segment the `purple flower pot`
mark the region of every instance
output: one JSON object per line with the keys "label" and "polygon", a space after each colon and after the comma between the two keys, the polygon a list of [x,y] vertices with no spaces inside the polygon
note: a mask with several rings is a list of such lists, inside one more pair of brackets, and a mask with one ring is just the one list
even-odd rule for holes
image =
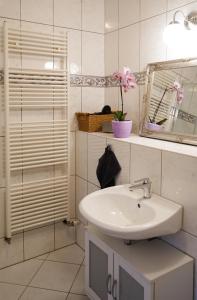
{"label": "purple flower pot", "polygon": [[132,128],[132,121],[127,120],[125,121],[120,121],[112,120],[112,127],[114,135],[117,138],[128,138],[130,135]]}
{"label": "purple flower pot", "polygon": [[161,131],[162,127],[162,126],[155,123],[151,123],[149,121],[146,125],[146,128],[149,130],[154,131],[158,131],[156,132]]}

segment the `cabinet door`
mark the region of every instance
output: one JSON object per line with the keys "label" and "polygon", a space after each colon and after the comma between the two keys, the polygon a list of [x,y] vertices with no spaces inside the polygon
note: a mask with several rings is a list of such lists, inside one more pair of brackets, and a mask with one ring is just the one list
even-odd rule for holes
{"label": "cabinet door", "polygon": [[112,300],[111,289],[112,291],[113,271],[113,251],[102,242],[90,233],[86,232],[86,267],[85,265],[86,271],[86,291],[88,295],[91,299],[98,300]]}
{"label": "cabinet door", "polygon": [[118,255],[114,254],[114,279],[112,291],[112,295],[114,300],[153,300],[153,285],[149,282],[142,278],[142,276],[137,273],[130,264],[123,259],[123,258]]}

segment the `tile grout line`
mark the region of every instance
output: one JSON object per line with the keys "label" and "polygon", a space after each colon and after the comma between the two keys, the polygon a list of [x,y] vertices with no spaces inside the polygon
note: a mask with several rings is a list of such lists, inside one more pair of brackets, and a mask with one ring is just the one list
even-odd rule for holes
{"label": "tile grout line", "polygon": [[[196,0],[194,1],[192,1],[184,5],[179,6],[169,10],[168,9],[164,12],[153,15],[153,16],[142,19],[141,20],[141,16],[140,14],[140,19],[137,21],[133,23],[128,23],[130,24],[121,27],[120,28],[118,24],[118,28],[115,29],[104,33],[104,35],[106,35],[112,33],[113,33],[122,29],[124,29],[131,26],[138,24],[136,23],[140,23],[146,21],[147,21],[154,18],[162,15],[167,14],[174,11],[175,10],[176,10],[180,9],[197,2]],[[141,13],[141,10],[140,11]],[[119,22],[118,23],[119,25]]]}
{"label": "tile grout line", "polygon": [[14,18],[2,16],[0,14],[0,19],[4,19],[13,21],[24,22],[34,24],[41,25],[49,27],[61,28],[64,29],[77,31],[82,32],[96,34],[100,35],[104,35],[104,33],[100,32],[92,31],[88,30],[84,30],[76,28],[63,26],[60,26],[46,23],[36,22],[31,21],[19,18],[20,19],[16,18],[16,19]]}
{"label": "tile grout line", "polygon": [[21,298],[25,292],[28,288],[33,279],[38,273],[45,262],[45,260],[43,260],[36,272],[33,274],[30,280],[26,286],[26,287],[21,294],[18,299],[18,300],[21,299]]}
{"label": "tile grout line", "polygon": [[81,262],[80,264],[64,261],[55,260],[49,259],[44,260],[47,262],[55,262],[65,264],[77,266],[81,266]]}
{"label": "tile grout line", "polygon": [[[21,294],[20,295],[18,299],[18,300],[21,299],[21,298],[29,287],[30,287],[43,290],[47,290],[59,292],[66,293],[67,295],[65,299],[66,300],[74,283],[83,264],[84,258],[80,264],[70,263],[66,262],[58,261],[47,260],[48,257],[50,253],[48,253],[48,254],[41,264],[37,270],[32,276],[30,280],[27,285],[23,285],[11,283],[5,282],[4,283],[15,285],[17,285],[25,287]],[[33,280],[40,270],[44,264],[44,263],[48,261],[60,263],[71,264],[79,266],[79,268],[75,277],[74,278],[70,288],[68,292],[64,291],[57,290],[44,288],[33,286],[30,285]],[[52,251],[50,252],[52,253],[56,251],[56,250]],[[65,246],[64,248],[66,248]],[[76,246],[76,243],[75,244]]]}
{"label": "tile grout line", "polygon": [[[46,252],[42,254],[36,255],[38,256],[33,257],[23,260],[20,261],[16,263],[0,268],[0,271],[13,266],[18,265],[22,263],[24,263],[31,260],[37,260],[44,261],[48,259],[44,258],[46,259],[39,259],[40,256],[47,255],[47,257],[48,257],[50,253],[55,252],[55,251],[63,249],[73,245],[77,243],[75,242],[72,243],[63,247],[58,248],[54,250]],[[0,240],[4,240],[4,237],[0,239]]]}
{"label": "tile grout line", "polygon": [[24,284],[25,285],[21,284],[20,284],[12,282],[8,282],[0,280],[0,283],[11,285],[16,286],[24,287],[28,286]]}
{"label": "tile grout line", "polygon": [[77,272],[75,277],[74,278],[72,283],[68,292],[68,294],[65,300],[67,300],[69,296],[69,295],[71,292],[72,287],[73,287],[75,282],[82,267],[82,264],[81,264],[78,270],[78,272]]}

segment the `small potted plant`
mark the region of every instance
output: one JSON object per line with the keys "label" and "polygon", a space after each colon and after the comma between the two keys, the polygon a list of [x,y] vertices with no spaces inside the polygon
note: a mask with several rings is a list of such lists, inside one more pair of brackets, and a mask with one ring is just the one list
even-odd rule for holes
{"label": "small potted plant", "polygon": [[168,87],[166,87],[162,96],[157,106],[156,107],[152,119],[149,115],[149,122],[147,122],[146,127],[148,130],[155,131],[160,131],[162,127],[162,126],[167,120],[167,118],[165,118],[161,120],[156,122],[156,118],[158,114],[160,108],[164,98],[167,92],[172,92],[170,93],[176,92],[176,101],[180,104],[183,100],[184,96],[184,92],[179,82],[175,81],[172,86]]}
{"label": "small potted plant", "polygon": [[128,67],[124,67],[123,72],[116,72],[113,74],[113,78],[119,82],[121,99],[121,110],[115,112],[114,116],[114,120],[112,120],[112,129],[115,137],[118,138],[125,138],[129,137],[130,134],[132,129],[132,121],[130,120],[126,120],[126,115],[128,114],[124,112],[123,91],[126,93],[129,89],[133,89],[137,86],[135,77]]}

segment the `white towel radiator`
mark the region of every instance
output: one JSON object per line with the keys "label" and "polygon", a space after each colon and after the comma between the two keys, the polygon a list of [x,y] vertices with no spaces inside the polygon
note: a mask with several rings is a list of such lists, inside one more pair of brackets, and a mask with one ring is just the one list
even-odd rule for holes
{"label": "white towel radiator", "polygon": [[[68,219],[70,214],[69,209],[69,133],[68,110],[68,91],[69,81],[67,59],[67,34],[52,34],[33,32],[19,29],[9,28],[5,21],[4,28],[4,86],[5,108],[5,131],[6,179],[6,237],[10,242],[11,234],[27,229],[59,220]],[[52,57],[53,61],[58,60],[61,66],[61,70],[57,70],[53,68],[49,70],[16,68],[12,68],[10,64],[10,60],[13,55],[20,58],[31,57],[37,58]],[[19,122],[12,122],[12,113],[17,110],[22,112],[21,115],[25,114],[25,111],[43,111],[51,108],[54,111],[51,120],[44,121],[32,121],[24,122],[22,116]],[[40,168],[50,166],[53,168],[53,176],[42,180],[38,180],[26,181],[23,173],[27,170],[31,171],[40,170]],[[12,174],[16,172],[21,172],[22,176],[21,183],[13,183]],[[61,172],[56,171],[59,166],[61,168]],[[58,118],[54,117],[58,114]]]}

